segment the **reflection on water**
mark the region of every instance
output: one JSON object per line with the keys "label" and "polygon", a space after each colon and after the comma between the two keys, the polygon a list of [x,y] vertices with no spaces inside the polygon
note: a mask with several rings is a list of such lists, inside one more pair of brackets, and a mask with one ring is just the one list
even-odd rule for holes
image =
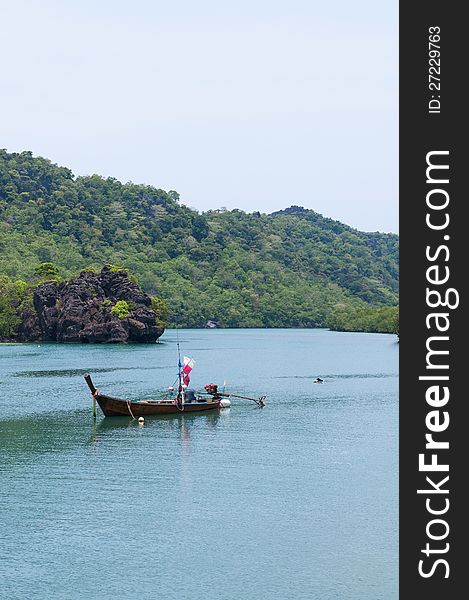
{"label": "reflection on water", "polygon": [[[135,430],[141,428],[138,420],[127,417],[104,417],[97,421],[93,420],[91,411],[80,410],[58,416],[54,413],[18,419],[0,420],[0,449],[3,460],[0,468],[7,468],[11,458],[49,452],[65,452],[77,445],[83,445],[82,433],[81,428],[87,425],[91,428],[91,439],[94,443],[107,435],[112,435],[116,430],[127,429]],[[227,408],[219,412],[186,414],[177,413],[168,415],[150,416],[145,417],[144,426],[152,436],[163,430],[169,430],[181,433],[181,437],[190,432],[194,425],[199,429],[204,427],[208,429],[216,427],[222,413],[230,412]]]}
{"label": "reflection on water", "polygon": [[139,365],[140,366],[126,367],[98,368],[95,367],[86,369],[65,369],[49,370],[27,371],[21,371],[17,372],[12,375],[14,377],[72,377],[81,375],[82,376],[91,371],[93,374],[98,373],[108,373],[116,371],[128,370],[132,370],[136,369],[141,370],[152,369],[150,370],[161,369],[166,369],[172,365],[146,367]]}
{"label": "reflection on water", "polygon": [[[69,377],[86,374],[89,371],[86,369],[60,369],[56,370],[50,370],[28,371],[21,371],[13,374],[14,377]],[[116,368],[94,368],[93,371],[95,373],[100,373],[111,372],[117,370]]]}
{"label": "reflection on water", "polygon": [[[397,347],[393,336],[331,333],[323,330],[187,330],[179,333],[184,353],[196,359],[191,385],[200,390],[207,382],[227,383],[227,391],[244,395],[267,395],[267,406],[261,410],[251,402],[233,399],[231,408],[217,412],[146,417],[143,425],[127,417],[92,417],[90,395],[82,376],[91,364],[96,386],[111,395],[129,398],[150,398],[173,382],[176,374],[176,332],[165,332],[164,343],[145,346],[16,345],[0,346],[0,519],[2,526],[1,597],[40,600],[44,598],[95,599],[235,600],[242,598],[261,600],[343,600],[397,599]],[[327,380],[323,386],[311,384],[318,374]],[[180,568],[190,558],[197,568]]]}
{"label": "reflection on water", "polygon": [[[150,415],[145,417],[145,426],[153,428],[166,427],[168,424],[175,429],[190,428],[194,422],[198,421],[199,427],[202,423],[209,427],[214,427],[220,418],[220,413],[216,411],[198,414],[194,413],[186,414],[182,413],[178,413],[163,415]],[[126,428],[139,425],[138,420],[130,417],[114,417],[103,417],[99,422],[96,429],[98,433],[103,432],[110,431],[121,428]]]}
{"label": "reflection on water", "polygon": [[[335,379],[363,379],[376,378],[380,379],[390,377],[398,378],[398,373],[370,373],[362,374],[358,373],[350,374],[325,374],[321,374],[321,378],[325,379],[324,380],[324,384],[327,380],[329,381]],[[313,381],[316,378],[311,375],[290,375],[288,376],[277,376],[273,379],[305,379]]]}

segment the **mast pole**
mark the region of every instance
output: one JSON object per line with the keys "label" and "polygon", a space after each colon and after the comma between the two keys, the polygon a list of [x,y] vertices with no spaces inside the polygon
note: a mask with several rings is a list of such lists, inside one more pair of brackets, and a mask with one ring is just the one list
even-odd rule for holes
{"label": "mast pole", "polygon": [[181,360],[180,347],[179,340],[177,341],[178,355],[178,375],[179,381],[178,396],[180,396],[182,406],[184,403],[184,394],[182,378],[182,365]]}

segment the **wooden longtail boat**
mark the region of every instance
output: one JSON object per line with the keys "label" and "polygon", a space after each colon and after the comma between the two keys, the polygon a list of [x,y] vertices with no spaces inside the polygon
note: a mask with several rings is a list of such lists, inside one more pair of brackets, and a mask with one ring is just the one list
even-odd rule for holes
{"label": "wooden longtail boat", "polygon": [[95,387],[89,374],[85,374],[84,378],[94,398],[97,402],[105,416],[129,416],[133,418],[144,416],[173,414],[180,413],[213,411],[221,408],[222,397],[216,394],[206,398],[201,398],[197,397],[195,401],[188,403],[179,395],[174,400],[148,400],[134,401],[116,398],[102,394]]}
{"label": "wooden longtail boat", "polygon": [[[216,384],[211,383],[204,386],[205,392],[197,393],[188,389],[190,374],[195,364],[193,359],[185,357],[182,362],[178,342],[178,372],[177,377],[178,385],[175,397],[158,400],[146,400],[134,401],[116,398],[102,394],[94,385],[89,374],[83,375],[93,397],[93,414],[96,418],[95,400],[105,416],[129,416],[133,418],[154,415],[164,415],[188,412],[193,413],[211,411],[230,406],[230,400],[225,400],[231,396],[254,401],[260,407],[264,406],[265,396],[255,398],[219,392]],[[170,386],[169,390],[171,394],[175,392],[174,388]]]}

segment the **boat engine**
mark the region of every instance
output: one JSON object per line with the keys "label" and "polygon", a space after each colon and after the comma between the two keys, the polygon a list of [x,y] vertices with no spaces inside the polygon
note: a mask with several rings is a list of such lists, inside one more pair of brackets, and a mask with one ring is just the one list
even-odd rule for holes
{"label": "boat engine", "polygon": [[218,385],[213,383],[211,383],[206,385],[205,384],[204,388],[208,394],[212,395],[215,398],[219,398]]}

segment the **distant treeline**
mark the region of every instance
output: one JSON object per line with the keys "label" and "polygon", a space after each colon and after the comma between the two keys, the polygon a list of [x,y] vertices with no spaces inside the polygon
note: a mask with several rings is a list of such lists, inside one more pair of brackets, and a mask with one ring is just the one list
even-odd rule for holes
{"label": "distant treeline", "polygon": [[[48,281],[61,281],[58,270],[52,263],[42,263],[36,269],[33,281],[13,280],[6,276],[0,276],[0,338],[8,338],[14,335],[15,330],[21,321],[21,316],[33,312],[33,294],[36,286]],[[334,331],[357,331],[383,333],[399,333],[399,307],[348,307],[344,305],[337,305],[327,316],[325,324]],[[169,313],[168,307],[164,301],[152,296],[152,307],[161,326],[165,326]],[[119,306],[126,303],[118,302],[112,311],[117,311]]]}
{"label": "distant treeline", "polygon": [[343,307],[336,307],[328,316],[327,322],[329,327],[333,330],[340,331],[358,331],[378,333],[392,333],[399,334],[399,307],[363,307],[357,308]]}
{"label": "distant treeline", "polygon": [[104,263],[120,264],[132,272],[146,292],[164,301],[169,309],[168,325],[186,327],[203,327],[209,319],[222,327],[331,327],[345,329],[382,330],[389,321],[377,308],[398,306],[398,237],[393,234],[361,232],[298,206],[269,215],[222,209],[200,213],[180,204],[178,193],[97,176],[75,177],[69,169],[55,165],[43,158],[33,157],[30,152],[14,153],[0,152],[0,272],[4,277],[2,285],[14,296],[11,285],[19,287],[33,283],[40,263],[53,263],[60,277],[70,278],[85,268],[101,268]]}

